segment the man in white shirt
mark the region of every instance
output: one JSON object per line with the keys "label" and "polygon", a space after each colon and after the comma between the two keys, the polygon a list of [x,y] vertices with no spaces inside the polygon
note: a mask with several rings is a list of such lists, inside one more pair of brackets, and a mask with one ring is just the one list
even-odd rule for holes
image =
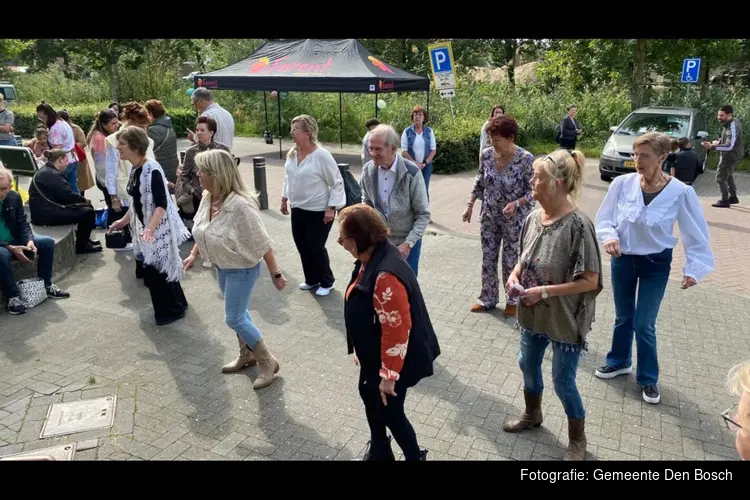
{"label": "man in white shirt", "polygon": [[399,134],[389,125],[379,125],[370,132],[369,143],[369,152],[372,158],[363,168],[361,179],[362,201],[378,210],[384,218],[390,230],[389,240],[396,245],[416,275],[418,275],[418,268],[421,251],[422,238],[430,220],[429,202],[424,178],[419,167],[413,162],[398,154]]}
{"label": "man in white shirt", "polygon": [[[232,115],[225,109],[218,104],[214,102],[211,92],[206,88],[200,87],[195,89],[191,96],[192,104],[201,115],[213,118],[216,122],[217,126],[217,130],[214,136],[214,141],[226,145],[231,150],[233,146],[233,142],[235,125]],[[194,145],[196,141],[193,130],[188,130],[188,138]]]}

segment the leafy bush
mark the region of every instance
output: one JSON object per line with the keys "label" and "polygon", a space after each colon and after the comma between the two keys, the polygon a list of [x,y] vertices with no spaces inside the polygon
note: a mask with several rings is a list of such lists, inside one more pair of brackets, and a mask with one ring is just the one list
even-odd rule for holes
{"label": "leafy bush", "polygon": [[[103,102],[96,104],[89,104],[70,106],[59,106],[54,102],[47,101],[57,110],[67,109],[72,122],[79,125],[87,134],[93,124],[97,113],[108,108],[109,102]],[[15,133],[27,138],[33,137],[35,129],[40,123],[36,115],[36,106],[28,105],[12,106],[15,117]],[[197,115],[193,108],[173,108],[168,110],[178,137],[185,137],[187,128],[193,129]]]}

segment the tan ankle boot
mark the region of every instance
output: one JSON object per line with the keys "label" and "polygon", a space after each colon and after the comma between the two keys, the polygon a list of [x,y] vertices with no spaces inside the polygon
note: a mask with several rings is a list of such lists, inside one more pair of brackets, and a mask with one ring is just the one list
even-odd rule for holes
{"label": "tan ankle boot", "polygon": [[230,373],[238,371],[246,367],[258,364],[253,354],[253,353],[242,339],[239,336],[237,337],[240,349],[238,357],[233,361],[223,366],[222,369],[222,373]]}
{"label": "tan ankle boot", "polygon": [[543,418],[541,409],[542,393],[536,394],[524,391],[525,406],[525,410],[520,419],[503,424],[503,431],[511,433],[516,433],[521,432],[530,428],[535,428],[540,426],[543,422]]}
{"label": "tan ankle boot", "polygon": [[259,370],[259,374],[253,385],[254,389],[264,388],[272,383],[274,379],[274,375],[279,371],[280,365],[276,359],[267,348],[267,346],[262,338],[255,346],[253,350],[258,363]]}
{"label": "tan ankle boot", "polygon": [[564,455],[564,461],[581,461],[585,460],[587,445],[587,440],[585,434],[585,419],[569,419],[568,420],[569,445]]}

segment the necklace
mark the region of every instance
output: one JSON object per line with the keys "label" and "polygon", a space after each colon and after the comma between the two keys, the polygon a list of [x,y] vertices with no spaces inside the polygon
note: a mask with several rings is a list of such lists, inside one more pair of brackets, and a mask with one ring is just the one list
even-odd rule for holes
{"label": "necklace", "polygon": [[666,181],[666,177],[663,172],[660,171],[660,176],[659,178],[653,186],[644,178],[646,177],[642,177],[642,187],[647,190],[652,189],[650,190],[658,189],[661,185],[662,183]]}

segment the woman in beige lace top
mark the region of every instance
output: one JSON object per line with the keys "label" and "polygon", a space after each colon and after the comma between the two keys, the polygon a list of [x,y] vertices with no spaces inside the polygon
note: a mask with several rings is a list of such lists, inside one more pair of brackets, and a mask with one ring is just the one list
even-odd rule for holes
{"label": "woman in beige lace top", "polygon": [[248,308],[248,303],[264,261],[269,269],[274,284],[279,291],[286,286],[286,279],[278,268],[272,248],[273,244],[260,217],[257,197],[248,192],[230,153],[219,148],[198,153],[195,158],[201,185],[204,189],[202,200],[194,218],[193,235],[196,243],[184,263],[186,269],[190,268],[198,255],[211,261],[216,267],[217,278],[225,300],[225,320],[227,325],[237,333],[241,353],[236,359],[223,367],[222,372],[235,372],[247,366],[259,365],[259,375],[252,387],[258,389],[270,385],[279,369],[279,363],[267,348],[260,331],[252,321]]}

